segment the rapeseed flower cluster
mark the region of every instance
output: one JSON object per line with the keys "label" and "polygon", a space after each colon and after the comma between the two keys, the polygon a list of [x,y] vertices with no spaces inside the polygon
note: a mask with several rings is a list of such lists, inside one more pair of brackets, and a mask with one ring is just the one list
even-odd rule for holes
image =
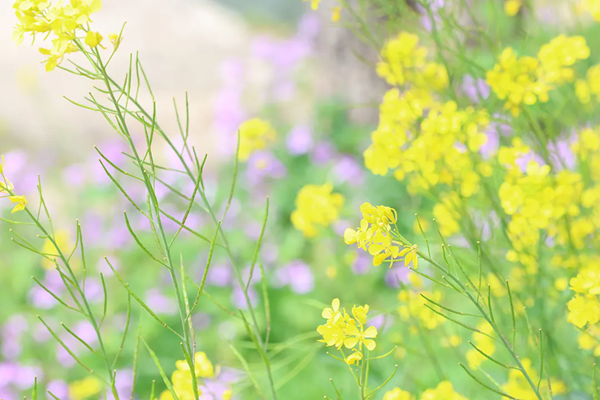
{"label": "rapeseed flower cluster", "polygon": [[[538,398],[525,377],[521,371],[516,369],[510,369],[508,373],[508,382],[501,386],[502,390],[506,393],[516,398],[523,400],[534,400]],[[550,394],[550,386],[552,395],[554,396],[566,393],[566,385],[562,381],[552,378],[548,379],[550,380],[549,385],[547,379],[539,379],[536,371],[532,366],[531,360],[527,358],[523,358],[521,362],[525,370],[533,382],[539,382],[538,388],[541,395],[545,398]]]}
{"label": "rapeseed flower cluster", "polygon": [[576,293],[575,297],[570,300],[568,304],[568,321],[572,323],[579,328],[583,328],[588,324],[591,326],[600,322],[600,266],[597,264],[592,264],[579,271],[579,274],[570,280],[570,289]]}
{"label": "rapeseed flower cluster", "polygon": [[327,321],[324,325],[320,325],[317,329],[317,332],[322,335],[323,339],[318,341],[326,343],[328,347],[333,345],[338,349],[346,348],[352,350],[351,354],[345,357],[344,361],[348,364],[357,364],[363,359],[364,347],[369,351],[375,350],[376,346],[375,340],[378,333],[377,328],[373,326],[367,327],[369,307],[368,305],[352,307],[352,316],[346,312],[346,308],[340,308],[340,300],[337,298],[332,301],[332,307],[323,309],[322,315]]}
{"label": "rapeseed flower cluster", "polygon": [[19,211],[23,211],[28,203],[26,196],[22,195],[15,195],[14,191],[14,186],[11,181],[8,180],[5,175],[5,160],[3,156],[0,156],[0,198],[7,198],[15,205],[11,213],[14,213]]}
{"label": "rapeseed flower cluster", "polygon": [[417,283],[417,290],[407,289],[401,290],[398,295],[398,299],[401,305],[398,308],[398,312],[402,320],[409,323],[412,318],[416,318],[423,327],[428,330],[433,330],[445,322],[445,318],[434,312],[423,304],[427,302],[422,296],[423,296],[439,304],[443,297],[442,291],[436,290],[429,291],[420,289]]}
{"label": "rapeseed flower cluster", "polygon": [[345,200],[342,194],[337,193],[333,193],[333,186],[330,184],[322,185],[305,185],[298,193],[295,204],[296,208],[291,215],[291,220],[295,228],[303,232],[304,236],[309,237],[313,237],[317,236],[319,232],[318,227],[328,227],[338,219],[340,210],[343,205]]}
{"label": "rapeseed flower cluster", "polygon": [[397,38],[388,41],[381,50],[381,59],[376,68],[378,75],[385,79],[391,85],[395,85],[402,86],[408,84],[422,88],[440,90],[448,86],[448,75],[445,67],[434,62],[429,62],[426,60],[427,50],[424,46],[419,46],[419,37],[413,33],[401,32]]}
{"label": "rapeseed flower cluster", "polygon": [[513,48],[506,48],[501,54],[497,63],[492,70],[488,71],[486,75],[486,81],[499,99],[506,100],[504,108],[511,111],[514,116],[519,115],[522,105],[532,105],[539,101],[545,104],[549,99],[549,92],[561,84],[573,81],[574,77],[573,65],[578,61],[588,59],[590,51],[583,37],[559,35],[540,48],[537,57],[525,56],[519,57]]}
{"label": "rapeseed flower cluster", "polygon": [[245,162],[253,152],[267,148],[276,138],[276,133],[275,131],[269,122],[257,118],[253,118],[242,123],[239,128],[239,146],[238,159]]}
{"label": "rapeseed flower cluster", "polygon": [[579,100],[583,104],[589,104],[593,100],[600,103],[600,63],[591,67],[587,70],[585,79],[581,79],[577,80],[575,84],[575,88],[576,94]]}
{"label": "rapeseed flower cluster", "polygon": [[[474,332],[472,336],[472,342],[477,348],[488,356],[492,356],[496,350],[495,340],[493,339],[494,331],[491,325],[485,321],[476,326],[479,332]],[[471,369],[478,369],[479,367],[487,358],[475,349],[471,349],[466,352],[466,357],[468,364]]]}
{"label": "rapeseed flower cluster", "polygon": [[394,229],[397,219],[397,212],[392,208],[384,206],[374,206],[369,203],[363,203],[360,208],[363,218],[360,223],[360,226],[355,229],[347,228],[344,233],[344,240],[347,245],[356,244],[357,247],[369,252],[373,257],[373,265],[378,266],[386,260],[390,262],[390,268],[397,258],[404,257],[404,265],[407,266],[411,262],[414,268],[418,268],[418,259],[417,255],[418,249],[417,245],[405,246],[394,239]]}
{"label": "rapeseed flower cluster", "polygon": [[52,48],[40,48],[40,52],[48,57],[46,61],[46,70],[50,71],[60,64],[66,54],[75,52],[79,50],[74,40],[82,40],[91,48],[98,46],[102,41],[102,35],[89,29],[92,14],[98,12],[102,7],[102,0],[71,0],[65,5],[62,1],[34,0],[16,0],[13,7],[16,11],[18,22],[14,30],[12,37],[18,44],[22,42],[26,34],[30,34],[35,41],[37,33],[44,35],[44,40],[52,36]]}
{"label": "rapeseed flower cluster", "polygon": [[581,12],[587,12],[591,14],[591,15],[595,20],[600,22],[600,0],[582,0],[578,6],[578,11]]}
{"label": "rapeseed flower cluster", "polygon": [[97,379],[93,377],[88,377],[81,380],[70,383],[68,390],[69,394],[69,398],[75,400],[81,400],[85,399],[94,398],[98,396],[102,390],[103,386],[102,382]]}
{"label": "rapeseed flower cluster", "polygon": [[[187,360],[178,360],[176,363],[176,369],[173,373],[171,379],[172,389],[180,400],[191,400],[195,399],[193,383],[193,375]],[[204,352],[197,352],[194,357],[194,375],[198,384],[197,392],[201,395],[203,393],[201,385],[204,379],[210,379],[215,377],[218,373],[212,363]],[[166,390],[161,393],[160,400],[174,400],[170,390]],[[232,396],[232,392],[229,388],[221,396],[218,400],[230,400]],[[214,399],[211,395],[210,399]]]}
{"label": "rapeseed flower cluster", "polygon": [[[451,382],[449,381],[441,381],[436,388],[431,388],[424,391],[420,396],[420,400],[466,400],[466,398],[455,391]],[[416,398],[408,392],[396,387],[384,395],[383,400],[412,400]]]}

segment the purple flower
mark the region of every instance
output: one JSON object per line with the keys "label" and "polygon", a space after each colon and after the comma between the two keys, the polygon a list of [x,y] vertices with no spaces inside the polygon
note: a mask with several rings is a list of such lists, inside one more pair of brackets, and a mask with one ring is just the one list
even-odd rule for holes
{"label": "purple flower", "polygon": [[278,179],[283,177],[287,174],[287,170],[284,164],[275,157],[271,152],[265,151],[257,151],[252,154],[248,160],[246,174],[249,184],[253,186],[261,184],[266,177]]}
{"label": "purple flower", "polygon": [[85,181],[86,177],[85,166],[80,164],[72,164],[64,169],[62,174],[63,180],[69,184],[69,187],[79,187],[83,185]]}
{"label": "purple flower", "polygon": [[[235,307],[241,309],[248,309],[248,304],[242,290],[239,286],[234,287],[231,299],[232,302]],[[248,290],[248,296],[250,300],[251,305],[254,307],[258,304],[258,294],[251,286]]]}
{"label": "purple flower", "polygon": [[292,129],[287,136],[286,141],[287,148],[290,154],[295,155],[300,155],[305,154],[310,151],[313,145],[313,141],[312,132],[310,128],[303,125],[299,125]]}
{"label": "purple flower", "polygon": [[364,179],[364,173],[362,168],[360,164],[352,157],[348,155],[343,155],[336,163],[333,168],[334,172],[342,183],[346,182],[353,186],[359,186],[363,183]]}
{"label": "purple flower", "polygon": [[324,141],[320,142],[315,146],[311,155],[312,161],[316,164],[325,164],[334,157],[335,151],[333,146],[330,142]]}
{"label": "purple flower", "polygon": [[91,277],[86,280],[85,289],[86,298],[92,303],[96,303],[103,300],[103,288],[101,282],[96,278]]}
{"label": "purple flower", "polygon": [[515,162],[522,172],[526,172],[527,171],[527,167],[530,162],[534,162],[538,164],[539,166],[543,166],[546,165],[545,161],[537,154],[533,151],[531,151],[526,154],[518,158]]}
{"label": "purple flower", "polygon": [[61,399],[67,399],[69,394],[68,385],[65,381],[59,380],[51,380],[46,386],[47,391],[51,392],[53,394],[58,398]]}
{"label": "purple flower", "polygon": [[177,309],[175,302],[170,298],[164,295],[159,288],[154,288],[146,291],[146,303],[152,310],[158,314],[165,314],[170,315],[175,313]]}
{"label": "purple flower", "polygon": [[[231,283],[233,275],[233,271],[229,265],[219,264],[215,265],[211,265],[208,272],[207,277],[207,283],[219,287],[223,287],[227,286]],[[202,273],[203,275],[204,268]]]}
{"label": "purple flower", "polygon": [[372,257],[367,253],[361,250],[357,250],[358,254],[355,260],[352,265],[352,269],[354,273],[358,275],[362,275],[368,273],[368,272],[372,265]]}
{"label": "purple flower", "polygon": [[[132,384],[133,382],[133,371],[129,369],[117,371],[115,379],[115,387],[119,398],[126,398],[131,396],[133,388]],[[114,400],[114,396],[111,390],[107,390],[106,395],[107,400]]]}
{"label": "purple flower", "polygon": [[308,40],[315,40],[320,30],[320,22],[318,18],[315,13],[306,13],[300,20],[298,27],[296,36],[303,39]]}
{"label": "purple flower", "polygon": [[474,103],[478,103],[485,99],[491,94],[491,90],[488,84],[481,78],[476,79],[469,75],[463,77],[463,82],[461,87],[464,94]]}
{"label": "purple flower", "polygon": [[444,6],[446,0],[428,0],[429,6],[433,19],[433,21],[426,9],[419,5],[420,12],[424,14],[421,19],[421,22],[424,29],[428,31],[432,31],[434,20],[436,25],[436,29],[439,30],[440,28],[439,24],[442,21],[438,11]]}
{"label": "purple flower", "polygon": [[27,389],[33,386],[37,376],[38,382],[43,380],[43,372],[41,368],[32,366],[21,366],[13,379],[13,383],[18,389],[23,390]]}
{"label": "purple flower", "polygon": [[301,260],[293,260],[282,268],[278,269],[275,273],[276,282],[280,286],[289,286],[294,293],[301,294],[305,294],[311,292],[314,288],[314,276],[309,266]]}
{"label": "purple flower", "polygon": [[404,262],[403,261],[396,264],[386,272],[385,278],[385,282],[389,287],[396,288],[400,287],[400,282],[408,282],[408,277],[411,272],[409,268],[404,266]]}
{"label": "purple flower", "polygon": [[565,140],[559,140],[555,143],[551,142],[548,146],[548,150],[550,151],[550,158],[552,161],[554,168],[558,170],[566,169],[571,170],[575,168],[577,159],[570,146],[569,139]]}
{"label": "purple flower", "polygon": [[498,151],[499,145],[499,135],[496,129],[489,129],[489,127],[485,130],[485,134],[487,138],[486,142],[481,146],[479,150],[485,160],[489,159],[495,155]]}

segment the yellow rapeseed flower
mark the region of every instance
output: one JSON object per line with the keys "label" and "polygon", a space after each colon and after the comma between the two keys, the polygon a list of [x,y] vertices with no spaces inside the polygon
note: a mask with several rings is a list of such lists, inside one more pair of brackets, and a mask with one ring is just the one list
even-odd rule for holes
{"label": "yellow rapeseed flower", "polygon": [[21,195],[17,196],[9,196],[10,201],[13,203],[17,203],[11,212],[12,213],[13,213],[24,210],[28,202],[25,196]]}
{"label": "yellow rapeseed flower", "polygon": [[239,150],[238,159],[245,162],[254,151],[264,149],[276,139],[276,132],[268,122],[257,118],[253,118],[242,123],[239,128]]}
{"label": "yellow rapeseed flower", "polygon": [[506,0],[504,3],[504,11],[506,15],[510,16],[514,16],[518,13],[522,6],[522,1],[520,0]]}
{"label": "yellow rapeseed flower", "polygon": [[389,391],[384,394],[383,400],[411,400],[412,398],[411,394],[397,387]]}
{"label": "yellow rapeseed flower", "polygon": [[317,236],[319,232],[318,227],[328,227],[338,219],[340,210],[343,205],[345,200],[342,194],[337,193],[333,193],[333,186],[330,184],[322,185],[305,185],[299,192],[295,202],[296,208],[291,215],[291,220],[295,228],[303,232],[304,236],[309,237],[313,237]]}
{"label": "yellow rapeseed flower", "polygon": [[97,398],[97,396],[101,391],[103,387],[102,383],[97,379],[92,377],[88,377],[78,381],[73,382],[69,384],[69,398],[75,400],[80,400],[92,398]]}
{"label": "yellow rapeseed flower", "polygon": [[341,17],[342,7],[340,6],[335,6],[337,7],[333,7],[332,12],[331,18],[332,22],[337,22],[339,21]]}

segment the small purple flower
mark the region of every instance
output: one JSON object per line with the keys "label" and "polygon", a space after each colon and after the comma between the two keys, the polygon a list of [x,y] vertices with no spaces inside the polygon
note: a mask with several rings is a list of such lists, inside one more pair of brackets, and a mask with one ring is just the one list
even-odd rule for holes
{"label": "small purple flower", "polygon": [[303,39],[311,41],[315,39],[319,33],[321,24],[318,17],[315,13],[308,13],[303,15],[299,22],[296,36]]}
{"label": "small purple flower", "polygon": [[30,388],[34,385],[35,379],[37,376],[38,382],[43,380],[44,376],[42,368],[31,366],[21,366],[13,379],[13,383],[18,389],[23,390]]}
{"label": "small purple flower", "polygon": [[362,275],[368,273],[372,265],[372,257],[367,253],[361,250],[357,250],[358,254],[355,260],[352,265],[353,272],[357,275]]}
{"label": "small purple flower", "polygon": [[461,87],[464,94],[474,103],[479,103],[483,100],[487,99],[491,92],[489,85],[481,78],[476,79],[469,75],[467,75],[463,78],[463,82]]}
{"label": "small purple flower", "polygon": [[333,168],[334,172],[342,183],[346,182],[353,186],[359,186],[363,183],[364,179],[364,172],[360,164],[352,157],[348,155],[343,155],[336,163]]}
{"label": "small purple flower", "polygon": [[314,288],[314,276],[312,271],[307,264],[300,260],[292,261],[282,268],[278,269],[275,273],[275,277],[279,286],[289,286],[294,293],[301,294],[305,294],[311,292]]}
{"label": "small purple flower", "polygon": [[496,129],[489,129],[489,125],[485,132],[484,132],[487,138],[486,142],[481,146],[479,150],[485,160],[489,159],[495,155],[498,151],[499,145],[499,135]]}
{"label": "small purple flower", "polygon": [[405,267],[403,261],[400,261],[391,268],[386,272],[385,278],[385,282],[389,287],[396,288],[400,287],[400,282],[407,283],[408,279],[411,272],[409,267]]}
{"label": "small purple flower", "polygon": [[55,395],[57,398],[62,399],[67,399],[68,397],[69,392],[68,385],[65,381],[59,380],[51,380],[46,386],[47,391],[48,391]]}
{"label": "small purple flower", "polygon": [[164,295],[159,288],[154,288],[146,291],[146,303],[152,310],[158,314],[165,314],[170,315],[175,313],[177,309],[174,300]]}
{"label": "small purple flower", "polygon": [[571,170],[575,168],[577,159],[570,146],[569,140],[559,140],[555,143],[551,142],[548,146],[548,150],[550,151],[550,157],[552,161],[554,168],[558,170],[566,169]]}
{"label": "small purple flower", "polygon": [[207,283],[211,285],[219,287],[223,287],[227,286],[231,283],[233,275],[233,271],[229,265],[222,264],[210,265],[207,277]]}
{"label": "small purple flower", "polygon": [[290,154],[295,155],[300,155],[305,154],[310,151],[313,145],[313,141],[312,132],[310,128],[303,125],[299,125],[292,129],[288,135],[286,139],[286,145],[288,150]]}
{"label": "small purple flower", "polygon": [[539,166],[543,166],[546,165],[545,161],[537,154],[533,151],[530,151],[530,152],[518,158],[515,162],[522,172],[526,172],[527,170],[527,166],[528,166],[530,162],[534,162],[538,164]]}
{"label": "small purple flower", "polygon": [[91,277],[86,280],[85,289],[86,298],[92,303],[97,303],[103,300],[103,288],[101,283],[99,279]]}
{"label": "small purple flower", "polygon": [[[232,303],[236,308],[243,309],[248,309],[248,304],[246,298],[242,290],[239,286],[234,287],[231,299]],[[248,296],[250,300],[251,305],[254,307],[258,304],[258,294],[254,288],[250,287],[248,290]]]}
{"label": "small purple flower", "polygon": [[324,164],[328,162],[333,158],[335,154],[335,150],[333,146],[330,142],[326,141],[321,141],[315,146],[311,155],[312,161],[316,164]]}
{"label": "small purple flower", "polygon": [[86,176],[85,167],[80,164],[74,164],[67,167],[63,170],[62,176],[64,181],[68,183],[69,187],[78,187],[82,186],[85,182]]}
{"label": "small purple flower", "polygon": [[275,157],[271,152],[265,151],[257,151],[250,156],[247,163],[246,175],[248,179],[248,183],[253,186],[261,184],[266,177],[271,178],[278,179],[283,177],[287,174],[287,170],[284,164]]}

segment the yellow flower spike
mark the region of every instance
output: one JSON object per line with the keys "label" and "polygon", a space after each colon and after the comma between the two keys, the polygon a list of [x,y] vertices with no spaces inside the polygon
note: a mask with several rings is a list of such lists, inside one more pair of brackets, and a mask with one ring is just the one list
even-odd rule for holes
{"label": "yellow flower spike", "polygon": [[518,13],[522,6],[522,1],[520,0],[506,0],[504,3],[504,10],[505,14],[512,17],[516,15]]}
{"label": "yellow flower spike", "polygon": [[95,397],[102,391],[103,387],[102,383],[97,379],[92,377],[88,377],[78,381],[75,381],[69,384],[69,398],[76,400]]}
{"label": "yellow flower spike", "polygon": [[389,391],[384,394],[383,400],[411,400],[412,398],[411,394],[408,392],[397,387]]}
{"label": "yellow flower spike", "polygon": [[100,33],[96,32],[88,31],[85,38],[85,42],[89,47],[94,48],[101,44],[103,37]]}
{"label": "yellow flower spike", "polygon": [[352,310],[352,314],[354,318],[359,324],[363,325],[367,323],[367,315],[369,311],[369,307],[370,306],[367,305],[363,306],[353,306]]}
{"label": "yellow flower spike", "polygon": [[17,203],[16,205],[11,212],[12,213],[13,213],[24,210],[26,205],[28,202],[25,196],[21,195],[19,196],[9,196],[10,201],[13,203]]}
{"label": "yellow flower spike", "polygon": [[[328,227],[338,219],[340,211],[345,201],[344,196],[338,193],[333,193],[333,185],[328,184],[322,185],[305,185],[299,192],[295,202],[296,208],[292,213],[290,218],[295,228],[301,231],[305,237],[316,237],[319,233],[319,227]],[[349,241],[351,236],[348,236]]]}
{"label": "yellow flower spike", "polygon": [[337,22],[339,21],[341,17],[342,8],[341,6],[337,6],[332,8],[332,13],[331,18],[332,22]]}

